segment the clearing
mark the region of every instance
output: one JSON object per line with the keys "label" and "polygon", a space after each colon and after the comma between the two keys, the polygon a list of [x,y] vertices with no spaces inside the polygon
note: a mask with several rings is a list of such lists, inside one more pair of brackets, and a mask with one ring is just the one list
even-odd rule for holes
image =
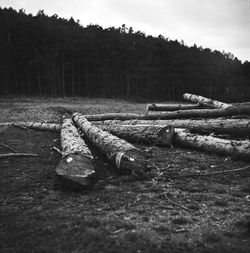
{"label": "clearing", "polygon": [[[204,177],[175,177],[183,173],[210,172],[244,167],[250,164],[211,154],[177,147],[169,148],[152,147],[151,162],[158,166],[151,170],[149,178],[142,181],[135,180],[132,176],[120,176],[113,167],[97,150],[93,150],[96,159],[97,181],[92,190],[76,192],[65,189],[55,176],[55,168],[61,157],[52,150],[53,145],[60,148],[59,133],[26,130],[14,127],[0,127],[0,153],[8,153],[13,151],[37,153],[39,157],[14,157],[1,160],[0,166],[1,180],[1,252],[191,252],[250,252],[250,175],[248,171]],[[59,122],[63,114],[69,115],[76,111],[86,114],[114,112],[145,112],[145,104],[109,99],[85,99],[81,98],[69,99],[30,98],[8,99],[1,98],[0,103],[0,122],[21,121],[36,121]],[[141,149],[149,148],[140,144]]]}

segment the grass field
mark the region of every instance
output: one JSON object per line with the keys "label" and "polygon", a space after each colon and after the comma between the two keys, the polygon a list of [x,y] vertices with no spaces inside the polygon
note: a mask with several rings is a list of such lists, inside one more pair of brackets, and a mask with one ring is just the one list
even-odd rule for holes
{"label": "grass field", "polygon": [[[39,157],[0,159],[1,185],[1,252],[190,252],[250,252],[250,202],[247,197],[250,193],[250,172],[233,173],[207,177],[193,178],[174,178],[182,173],[207,172],[245,167],[247,163],[233,160],[229,158],[176,147],[166,148],[152,147],[151,162],[156,165],[149,174],[148,179],[141,181],[136,180],[131,176],[120,176],[115,169],[97,150],[92,150],[95,156],[97,181],[92,190],[73,192],[63,187],[56,177],[55,168],[61,157],[50,148],[54,146],[60,148],[59,133],[28,130],[12,127],[0,127],[0,153],[9,153],[11,148],[18,152],[28,152],[37,153]],[[59,122],[62,115],[78,111],[83,113],[124,112],[144,112],[145,104],[107,99],[59,99],[37,98],[7,99],[1,98],[0,103],[0,122],[21,121],[36,121]],[[140,144],[139,148],[144,149],[149,148]]]}

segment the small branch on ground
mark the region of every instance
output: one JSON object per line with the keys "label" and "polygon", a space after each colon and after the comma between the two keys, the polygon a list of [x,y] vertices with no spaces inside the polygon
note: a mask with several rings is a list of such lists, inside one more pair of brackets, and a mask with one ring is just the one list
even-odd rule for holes
{"label": "small branch on ground", "polygon": [[4,158],[13,157],[23,157],[28,156],[33,157],[38,156],[38,154],[26,153],[9,153],[7,154],[0,154],[0,159]]}
{"label": "small branch on ground", "polygon": [[53,150],[58,153],[58,154],[63,155],[61,150],[54,146],[53,145],[52,150]]}
{"label": "small branch on ground", "polygon": [[250,169],[250,166],[246,166],[246,167],[236,169],[221,171],[212,172],[208,173],[199,174],[193,173],[195,174],[189,174],[176,176],[175,178],[188,177],[193,177],[208,176],[216,175],[220,174],[224,174],[238,172],[246,171]]}
{"label": "small branch on ground", "polygon": [[164,192],[164,195],[165,197],[172,205],[177,206],[187,211],[192,212],[192,210],[184,206],[177,203],[172,200],[167,196],[166,192]]}
{"label": "small branch on ground", "polygon": [[11,147],[6,144],[1,144],[1,146],[5,147],[14,152],[18,152],[13,148]]}
{"label": "small branch on ground", "polygon": [[24,130],[28,130],[28,128],[24,126],[20,125],[13,125],[16,127],[20,128]]}

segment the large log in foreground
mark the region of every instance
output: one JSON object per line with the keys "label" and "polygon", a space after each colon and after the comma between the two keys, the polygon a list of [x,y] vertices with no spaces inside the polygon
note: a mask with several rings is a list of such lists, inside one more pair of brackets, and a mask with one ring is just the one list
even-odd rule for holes
{"label": "large log in foreground", "polygon": [[56,173],[65,185],[70,187],[79,189],[80,188],[85,188],[92,185],[94,179],[95,171],[93,163],[93,157],[89,149],[81,137],[73,123],[71,119],[64,119],[62,125],[61,134],[62,158],[59,164],[56,169]]}
{"label": "large log in foreground", "polygon": [[185,93],[183,96],[184,99],[187,100],[197,103],[200,103],[198,104],[203,105],[212,108],[221,108],[225,109],[233,105],[225,103],[216,100],[212,100],[212,99],[201,96],[188,93]]}
{"label": "large log in foreground", "polygon": [[239,107],[231,106],[226,109],[201,109],[183,110],[168,112],[154,113],[145,115],[141,114],[114,113],[88,115],[84,115],[88,121],[93,121],[116,120],[159,120],[187,118],[212,118],[229,116],[238,115],[250,115],[250,106],[243,106]]}
{"label": "large log in foreground", "polygon": [[200,104],[158,104],[154,103],[152,104],[147,104],[146,106],[146,110],[149,111],[172,111],[183,110],[196,109],[201,108]]}
{"label": "large log in foreground", "polygon": [[[190,133],[184,129],[174,129],[175,133],[172,141],[174,145],[189,147],[213,153],[217,153],[221,155],[231,156],[239,158],[245,160],[250,160],[250,141],[237,141],[218,138],[210,136],[201,135],[197,135]],[[128,140],[132,142],[136,142],[140,141],[149,144],[158,144],[165,145],[165,131],[169,131],[169,126],[159,126],[137,125],[114,125],[102,126],[102,129],[108,130],[115,135]]]}
{"label": "large log in foreground", "polygon": [[118,168],[121,173],[131,173],[138,175],[144,174],[146,168],[147,162],[146,162],[144,153],[131,144],[126,141],[115,136],[105,131],[104,131],[97,127],[92,125],[84,116],[78,113],[74,113],[72,117],[75,123],[81,130],[89,141],[106,155],[107,158]]}
{"label": "large log in foreground", "polygon": [[177,128],[187,128],[194,132],[201,133],[209,133],[224,134],[228,134],[236,136],[250,136],[250,119],[194,119],[188,120],[190,119],[184,119],[180,120],[176,119],[177,120],[132,120],[120,121],[116,120],[110,121],[94,122],[94,124],[99,125],[144,125],[153,126],[157,125],[162,126],[171,125]]}

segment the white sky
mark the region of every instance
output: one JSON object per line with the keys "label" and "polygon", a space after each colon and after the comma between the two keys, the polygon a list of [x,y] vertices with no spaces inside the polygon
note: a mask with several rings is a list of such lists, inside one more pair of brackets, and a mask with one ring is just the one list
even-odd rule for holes
{"label": "white sky", "polygon": [[196,44],[200,46],[233,53],[241,61],[250,60],[250,0],[0,0],[0,7],[12,7],[18,10],[22,8],[28,13],[36,14],[40,10],[44,10],[46,14],[50,15],[57,14],[61,17],[68,18],[72,16],[75,20],[79,19],[81,24],[85,26],[91,23],[101,25],[104,29],[111,26],[120,27],[124,24],[128,27],[132,26],[135,31],[139,30],[149,35],[157,36],[160,34],[173,40],[182,40],[189,46]]}

